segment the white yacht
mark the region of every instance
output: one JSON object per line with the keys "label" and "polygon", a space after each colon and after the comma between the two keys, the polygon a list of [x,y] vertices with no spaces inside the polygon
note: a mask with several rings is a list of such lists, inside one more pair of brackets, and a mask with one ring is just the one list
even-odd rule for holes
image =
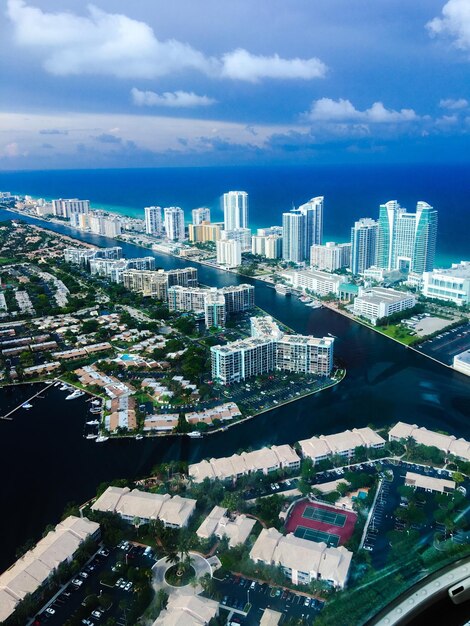
{"label": "white yacht", "polygon": [[76,389],[76,390],[69,394],[65,399],[68,400],[72,400],[84,395],[84,392],[78,389]]}
{"label": "white yacht", "polygon": [[188,433],[188,436],[192,438],[198,438],[202,437],[202,433],[199,431],[192,431]]}
{"label": "white yacht", "polygon": [[88,421],[85,423],[89,426],[95,426],[99,425],[99,420],[90,420],[92,421]]}
{"label": "white yacht", "polygon": [[99,443],[107,441],[109,438],[109,437],[101,435],[94,440]]}
{"label": "white yacht", "polygon": [[20,406],[24,409],[28,409],[27,410],[31,408],[32,408],[33,405],[31,403],[27,402],[23,404]]}

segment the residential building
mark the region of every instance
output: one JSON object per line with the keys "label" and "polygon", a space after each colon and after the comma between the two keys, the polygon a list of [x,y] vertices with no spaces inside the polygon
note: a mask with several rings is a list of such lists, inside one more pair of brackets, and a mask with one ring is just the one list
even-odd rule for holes
{"label": "residential building", "polygon": [[204,312],[204,304],[206,296],[208,290],[200,287],[189,287],[173,286],[168,288],[168,305],[170,311],[191,311],[195,313],[200,313]]}
{"label": "residential building", "polygon": [[458,439],[454,436],[444,434],[429,430],[424,427],[419,427],[415,424],[409,424],[402,422],[398,422],[389,432],[389,441],[405,441],[410,437],[414,439],[417,444],[436,447],[446,455],[452,455],[466,461],[470,461],[470,443],[462,438]]}
{"label": "residential building", "polygon": [[64,258],[65,262],[77,264],[81,264],[85,265],[89,260],[89,259],[94,258],[96,254],[96,250],[91,248],[73,248],[71,247],[64,250]]}
{"label": "residential building", "polygon": [[411,293],[399,291],[382,287],[376,287],[361,291],[354,301],[354,314],[365,318],[375,325],[379,319],[385,318],[391,315],[414,307],[417,301],[415,296]]}
{"label": "residential building", "polygon": [[168,283],[166,273],[161,270],[157,271],[149,270],[142,270],[131,269],[123,271],[122,278],[123,286],[130,290],[141,294],[146,297],[153,297],[159,300],[166,301],[168,298]]}
{"label": "residential building", "polygon": [[200,207],[202,208],[197,208],[192,210],[192,223],[195,227],[203,223],[203,222],[210,223],[211,217],[210,209],[205,207]]}
{"label": "residential building", "polygon": [[231,230],[225,229],[220,232],[220,238],[222,241],[233,240],[238,241],[240,244],[242,252],[246,252],[251,251],[252,244],[251,243],[252,237],[250,228],[239,228]]}
{"label": "residential building", "polygon": [[220,239],[223,228],[223,223],[212,223],[208,221],[205,221],[197,225],[190,224],[188,228],[189,238],[190,242],[214,242]]}
{"label": "residential building", "polygon": [[206,328],[218,327],[222,328],[225,327],[226,319],[226,302],[223,293],[216,289],[209,289],[205,296],[204,303],[204,315]]}
{"label": "residential building", "polygon": [[225,230],[248,229],[248,194],[243,191],[231,191],[223,195],[224,227]]}
{"label": "residential building", "polygon": [[315,580],[321,580],[329,583],[334,587],[342,589],[345,587],[353,553],[342,546],[336,547],[329,547],[323,542],[319,543],[297,537],[293,534],[283,535],[274,528],[263,528],[250,552],[250,557],[254,562],[277,567],[281,567],[285,575],[295,585],[308,584]]}
{"label": "residential building", "polygon": [[351,229],[351,270],[352,274],[363,274],[364,271],[376,264],[377,256],[377,247],[379,223],[371,218],[362,218],[356,222]]}
{"label": "residential building", "polygon": [[186,527],[196,507],[196,499],[183,498],[177,495],[172,497],[168,494],[157,494],[141,491],[137,489],[131,491],[128,487],[123,488],[110,486],[105,491],[94,503],[91,508],[95,511],[116,513],[126,521],[132,523],[137,519],[142,523],[148,523],[152,520],[160,519],[166,527],[177,528]]}
{"label": "residential building", "polygon": [[336,296],[340,296],[341,287],[344,283],[349,281],[346,277],[312,269],[305,269],[296,271],[286,272],[281,276],[291,283],[294,288],[299,288],[305,291],[307,290],[320,296],[326,296],[332,294]]}
{"label": "residential building", "polygon": [[163,227],[162,208],[159,206],[150,206],[144,208],[145,220],[145,230],[147,234],[152,235],[157,237],[161,237],[163,233]]}
{"label": "residential building", "polygon": [[390,270],[398,269],[411,272],[418,275],[432,271],[434,266],[438,217],[437,210],[424,202],[417,202],[416,213],[409,213],[394,200],[380,205],[377,253],[377,266]]}
{"label": "residential building", "polygon": [[182,268],[169,270],[168,269],[165,273],[167,277],[168,287],[171,287],[177,285],[184,287],[196,287],[198,284],[198,273],[197,268],[191,267]]}
{"label": "residential building", "polygon": [[206,478],[222,480],[233,480],[258,471],[266,475],[281,468],[296,472],[300,467],[300,458],[290,445],[285,444],[278,446],[266,447],[255,451],[232,455],[231,457],[213,458],[189,465],[188,471],[191,479],[197,483],[203,482]]}
{"label": "residential building", "polygon": [[227,314],[242,312],[247,311],[255,306],[255,289],[253,285],[245,284],[240,284],[238,285],[228,286],[224,287],[219,290],[223,295],[225,300]]}
{"label": "residential building", "polygon": [[282,258],[282,234],[272,234],[264,236],[258,235],[252,237],[252,253],[263,256],[270,259]]}
{"label": "residential building", "polygon": [[278,235],[282,237],[283,231],[283,227],[281,226],[270,226],[272,227],[262,228],[258,228],[257,231],[257,236],[266,237],[273,235]]}
{"label": "residential building", "polygon": [[317,244],[312,245],[310,249],[310,265],[317,269],[332,272],[342,268],[349,267],[351,256],[351,243],[346,243],[338,244],[334,242],[327,242],[325,245]]}
{"label": "residential building", "polygon": [[422,292],[425,297],[438,299],[454,303],[461,306],[470,304],[470,261],[461,261],[460,263],[452,264],[451,268],[443,269],[437,269],[423,274],[423,288]]}
{"label": "residential building", "polygon": [[453,493],[456,487],[455,481],[419,474],[412,472],[407,472],[405,476],[405,485],[413,488],[414,489],[420,489],[429,492],[445,494]]}
{"label": "residential building", "polygon": [[268,317],[251,319],[251,338],[211,347],[211,362],[213,379],[228,384],[275,370],[297,372],[325,376],[329,376],[333,368],[333,350],[334,338],[326,337],[320,339],[309,336],[295,335],[287,335],[282,332],[272,318]]}
{"label": "residential building", "polygon": [[336,455],[344,457],[348,460],[354,455],[356,448],[361,447],[376,449],[382,448],[385,444],[385,440],[369,427],[364,427],[328,435],[315,436],[309,439],[299,441],[302,457],[311,459],[314,464]]}
{"label": "residential building", "polygon": [[90,210],[90,204],[89,200],[80,200],[76,198],[71,199],[60,199],[52,200],[52,211],[55,216],[70,219],[72,214],[87,214]]}
{"label": "residential building", "polygon": [[196,531],[196,534],[199,538],[208,540],[214,535],[220,539],[227,537],[229,541],[229,547],[233,548],[246,542],[256,523],[256,519],[248,518],[244,515],[228,515],[228,509],[220,506],[215,506]]}
{"label": "residential building", "polygon": [[14,613],[20,602],[28,596],[34,596],[48,581],[61,565],[71,562],[83,542],[89,538],[98,539],[100,530],[99,524],[91,521],[84,517],[69,516],[59,524],[39,541],[34,548],[28,551],[0,576],[0,622],[4,623]]}
{"label": "residential building", "polygon": [[114,238],[120,235],[122,231],[120,218],[114,217],[110,217],[102,212],[96,211],[86,216],[81,215],[80,217],[87,217],[88,219],[89,227],[92,233],[108,237]]}
{"label": "residential building", "polygon": [[470,376],[470,349],[454,356],[453,361],[453,367],[455,370],[467,375]]}
{"label": "residential building", "polygon": [[179,207],[168,207],[164,209],[164,226],[166,238],[171,241],[183,241],[185,238],[185,232],[184,211]]}
{"label": "residential building", "polygon": [[228,268],[235,268],[241,265],[241,245],[239,241],[235,240],[216,240],[217,260],[218,264]]}
{"label": "residential building", "polygon": [[319,196],[291,211],[283,213],[283,258],[288,261],[299,263],[305,262],[309,259],[311,245],[322,244],[323,228],[323,208],[324,196]]}
{"label": "residential building", "polygon": [[182,593],[170,594],[166,608],[162,610],[158,618],[154,621],[152,626],[208,626],[210,622],[216,618],[219,612],[219,602],[192,594],[189,594],[183,591]]}

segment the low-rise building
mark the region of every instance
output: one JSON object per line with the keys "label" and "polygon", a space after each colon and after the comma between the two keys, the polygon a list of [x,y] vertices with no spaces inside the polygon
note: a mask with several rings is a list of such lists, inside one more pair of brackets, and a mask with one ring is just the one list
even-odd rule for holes
{"label": "low-rise building", "polygon": [[262,563],[266,565],[281,567],[287,578],[297,585],[308,584],[315,580],[321,580],[329,583],[333,586],[341,589],[345,587],[353,553],[343,547],[327,547],[325,543],[319,543],[297,537],[292,534],[284,536],[274,528],[262,530],[250,552],[250,558],[257,563]]}
{"label": "low-rise building", "polygon": [[116,513],[126,521],[133,523],[137,518],[142,523],[147,523],[153,520],[160,519],[166,527],[181,528],[186,526],[196,507],[196,499],[183,498],[177,495],[172,497],[168,494],[154,494],[134,489],[115,487],[110,486],[95,502],[91,508],[95,511]]}
{"label": "low-rise building", "polygon": [[281,277],[288,281],[294,288],[298,288],[304,291],[308,290],[320,296],[327,296],[331,294],[339,296],[340,292],[340,288],[343,283],[348,282],[347,277],[328,273],[319,270],[309,269],[304,270],[284,272]]}
{"label": "low-rise building", "polygon": [[33,596],[48,580],[62,564],[71,562],[81,544],[90,537],[95,539],[99,537],[100,525],[85,518],[69,516],[39,541],[35,547],[27,552],[0,576],[0,622],[2,623],[12,615],[21,601],[28,596]]}
{"label": "low-rise building", "polygon": [[453,357],[453,368],[458,371],[470,377],[470,350],[467,350]]}
{"label": "low-rise building", "polygon": [[209,539],[213,534],[220,539],[227,536],[229,543],[229,547],[233,548],[240,544],[244,544],[248,538],[256,523],[255,519],[249,518],[244,515],[227,515],[228,511],[225,507],[215,506],[196,531],[197,536],[202,539]]}
{"label": "low-rise building", "polygon": [[375,325],[379,319],[386,318],[393,314],[412,308],[416,305],[417,300],[413,294],[380,287],[377,287],[360,291],[360,295],[354,299],[354,314],[365,318]]}
{"label": "low-rise building", "polygon": [[213,619],[217,617],[219,609],[219,603],[211,599],[190,594],[183,593],[181,594],[171,594],[168,600],[167,607],[160,614],[152,626],[207,626]]}
{"label": "low-rise building", "polygon": [[417,489],[422,489],[428,492],[431,492],[445,494],[451,493],[455,490],[456,484],[454,481],[445,479],[431,477],[431,476],[424,475],[411,472],[407,472],[405,476],[405,485]]}
{"label": "low-rise building", "polygon": [[448,301],[461,306],[470,304],[470,261],[462,261],[457,264],[452,264],[451,268],[445,269],[436,269],[431,272],[424,272],[423,277],[423,288],[422,292],[425,297]]}
{"label": "low-rise building", "polygon": [[385,440],[369,427],[364,427],[346,431],[330,435],[323,435],[300,441],[299,444],[303,458],[309,458],[315,463],[322,461],[332,456],[337,455],[344,457],[348,459],[353,456],[356,448],[361,447],[379,449],[385,445]]}
{"label": "low-rise building", "polygon": [[405,441],[410,437],[414,439],[417,444],[436,447],[447,455],[451,454],[466,461],[470,461],[470,443],[462,438],[458,439],[454,436],[444,434],[429,430],[424,427],[419,427],[415,424],[411,424],[399,422],[389,430],[389,441]]}
{"label": "low-rise building", "polygon": [[263,472],[266,475],[279,469],[297,470],[300,466],[300,459],[296,452],[288,445],[266,447],[255,451],[232,455],[231,457],[213,458],[208,461],[204,460],[198,463],[189,465],[189,475],[191,479],[198,483],[203,481],[205,478],[222,480],[231,479],[236,479],[244,475],[259,471]]}

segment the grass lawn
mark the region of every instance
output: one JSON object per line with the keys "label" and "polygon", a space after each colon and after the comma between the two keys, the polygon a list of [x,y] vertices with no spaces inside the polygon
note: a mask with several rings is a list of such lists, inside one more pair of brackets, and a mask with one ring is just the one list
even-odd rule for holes
{"label": "grass lawn", "polygon": [[384,334],[406,345],[408,345],[416,341],[416,336],[411,335],[406,329],[399,325],[389,325],[384,327],[377,326],[375,329]]}

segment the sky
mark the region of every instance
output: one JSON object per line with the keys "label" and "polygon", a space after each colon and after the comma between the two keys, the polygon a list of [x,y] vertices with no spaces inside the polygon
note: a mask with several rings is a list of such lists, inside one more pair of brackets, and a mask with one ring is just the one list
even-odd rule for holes
{"label": "sky", "polygon": [[90,4],[73,0],[1,0],[0,5],[0,169],[31,169],[339,163],[468,162],[470,158],[470,0],[196,0],[96,0]]}

